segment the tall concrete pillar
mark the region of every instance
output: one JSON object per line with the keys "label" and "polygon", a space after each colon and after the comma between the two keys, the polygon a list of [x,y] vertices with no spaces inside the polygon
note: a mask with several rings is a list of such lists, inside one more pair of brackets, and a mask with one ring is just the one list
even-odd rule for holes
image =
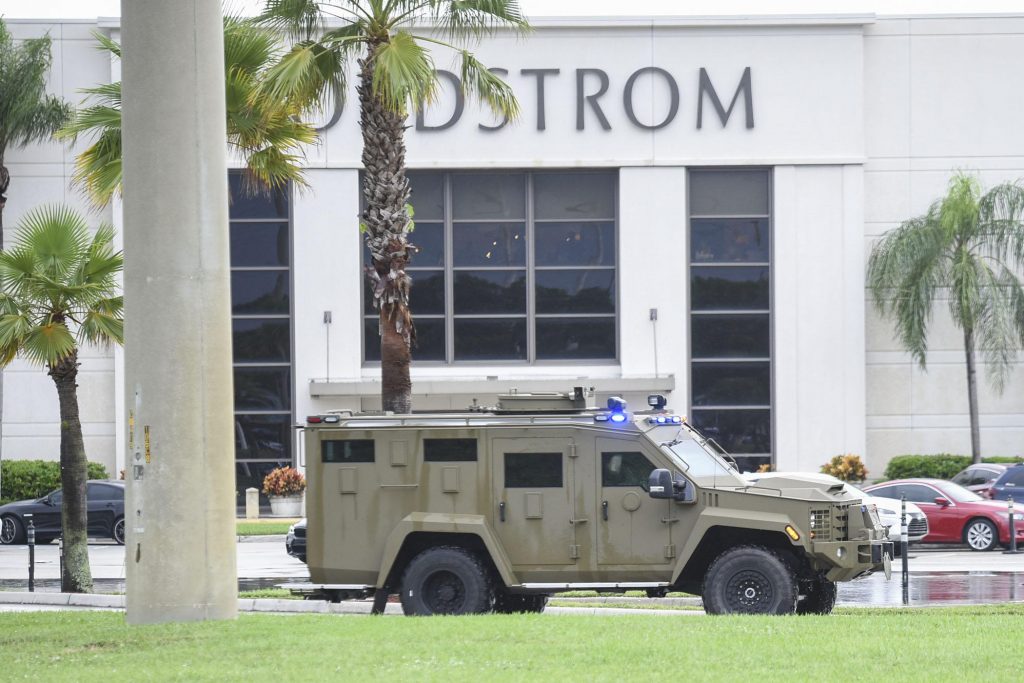
{"label": "tall concrete pillar", "polygon": [[127,621],[132,624],[235,618],[237,606],[229,261],[223,34],[220,0],[126,0],[122,2],[125,298],[125,404],[127,424]]}

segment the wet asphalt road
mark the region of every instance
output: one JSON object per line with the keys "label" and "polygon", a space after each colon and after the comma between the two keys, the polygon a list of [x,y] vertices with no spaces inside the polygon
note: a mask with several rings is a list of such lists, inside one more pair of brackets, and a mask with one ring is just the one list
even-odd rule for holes
{"label": "wet asphalt road", "polygon": [[[912,547],[909,556],[911,605],[954,605],[999,603],[1024,600],[1024,554],[1010,555],[997,551],[980,553],[953,546]],[[283,537],[274,536],[237,543],[238,576],[240,589],[271,587],[286,581],[309,580],[305,565],[285,553]],[[901,604],[900,560],[894,562],[892,579],[887,581],[881,573],[839,585],[838,604],[853,606],[891,606]],[[124,591],[124,547],[102,542],[90,545],[90,559],[97,591],[114,593]],[[27,588],[27,549],[23,546],[0,546],[0,589],[23,590]],[[56,544],[36,548],[36,569],[37,591],[55,591],[59,590],[59,569]]]}

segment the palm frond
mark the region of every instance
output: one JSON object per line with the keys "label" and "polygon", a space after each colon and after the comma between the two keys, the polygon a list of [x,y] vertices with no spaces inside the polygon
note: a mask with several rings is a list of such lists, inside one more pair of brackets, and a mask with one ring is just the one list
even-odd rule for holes
{"label": "palm frond", "polygon": [[434,0],[430,3],[434,21],[442,28],[446,35],[463,41],[493,34],[499,29],[506,28],[522,34],[530,31],[531,27],[519,7],[517,0]]}
{"label": "palm frond", "polygon": [[417,41],[415,37],[404,31],[398,31],[385,43],[379,46],[373,56],[374,68],[372,79],[372,89],[388,109],[397,112],[407,111],[407,105],[417,108],[422,105],[432,103],[437,91],[437,77],[433,62],[429,54]]}
{"label": "palm frond", "polygon": [[324,24],[319,3],[312,0],[265,0],[263,12],[255,18],[257,23],[270,27],[292,38],[305,41],[311,39],[321,32]]}
{"label": "palm frond", "polygon": [[122,317],[118,315],[114,315],[95,308],[86,313],[79,327],[79,343],[87,342],[99,346],[109,346],[113,344],[123,344],[124,333]]}
{"label": "palm frond", "polygon": [[462,58],[461,79],[464,90],[469,95],[478,96],[496,114],[506,117],[510,120],[514,120],[519,115],[519,105],[512,89],[503,79],[490,71],[471,54],[464,50],[460,53]]}
{"label": "palm frond", "polygon": [[49,322],[33,326],[24,337],[21,346],[20,353],[30,362],[43,365],[55,365],[75,352],[77,348],[75,339],[68,329],[63,323],[55,322]]}

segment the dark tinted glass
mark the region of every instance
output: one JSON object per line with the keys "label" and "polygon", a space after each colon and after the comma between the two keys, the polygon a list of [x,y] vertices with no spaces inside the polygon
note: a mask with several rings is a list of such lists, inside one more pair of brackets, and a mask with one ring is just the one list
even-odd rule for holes
{"label": "dark tinted glass", "polygon": [[916,503],[934,503],[936,497],[945,497],[938,492],[926,486],[910,484],[900,485],[900,493],[905,496],[908,501]]}
{"label": "dark tinted glass", "polygon": [[410,271],[409,274],[413,281],[410,291],[410,308],[414,314],[428,315],[432,314],[443,315],[445,311],[445,288],[444,271]]}
{"label": "dark tinted glass", "polygon": [[597,360],[612,359],[616,358],[615,319],[610,317],[591,318],[536,318],[537,359],[593,359]]}
{"label": "dark tinted glass", "polygon": [[705,310],[765,310],[769,308],[769,270],[768,266],[742,267],[730,267],[700,266],[692,265],[691,270],[691,306],[694,311]]}
{"label": "dark tinted glass", "polygon": [[240,507],[245,505],[245,492],[247,488],[256,488],[259,492],[260,506],[269,506],[269,500],[262,492],[263,480],[273,469],[294,465],[290,460],[274,462],[258,462],[242,461],[236,462],[236,504]]}
{"label": "dark tinted glass", "polygon": [[576,266],[593,265],[614,266],[616,258],[614,222],[579,223],[573,222],[565,222],[551,223],[537,222],[535,226],[535,257],[537,266],[556,266],[563,265]]}
{"label": "dark tinted glass", "polygon": [[454,326],[455,356],[456,360],[521,360],[526,358],[526,322],[524,317],[513,319],[455,319]]}
{"label": "dark tinted glass", "polygon": [[228,175],[230,200],[229,207],[229,214],[231,219],[245,218],[288,218],[288,205],[287,190],[281,189],[272,191],[268,191],[246,179],[242,173],[232,172]]}
{"label": "dark tinted glass", "polygon": [[691,258],[694,263],[709,262],[736,263],[769,261],[769,236],[768,219],[695,219],[691,220]]}
{"label": "dark tinted glass", "polygon": [[538,270],[535,277],[536,285],[536,313],[549,313],[615,313],[615,271],[610,269],[600,270]]}
{"label": "dark tinted glass", "polygon": [[424,461],[429,462],[471,462],[477,460],[477,439],[424,439]]}
{"label": "dark tinted glass", "polygon": [[232,314],[289,314],[289,275],[287,271],[232,271],[231,279]]}
{"label": "dark tinted glass", "polygon": [[444,173],[437,172],[407,171],[406,175],[410,184],[411,193],[410,202],[414,208],[414,219],[417,223],[422,220],[444,220],[444,193],[443,189],[444,181]]}
{"label": "dark tinted glass", "polygon": [[693,406],[719,405],[766,405],[770,403],[770,362],[755,362],[753,363],[693,363],[691,373]]}
{"label": "dark tinted glass", "polygon": [[692,357],[697,358],[723,358],[756,357],[767,358],[770,354],[769,331],[769,314],[735,315],[695,315],[691,319]]}
{"label": "dark tinted glass", "polygon": [[733,170],[720,170],[691,171],[689,191],[690,210],[692,215],[767,215],[769,211],[769,170]]}
{"label": "dark tinted glass", "polygon": [[563,482],[562,465],[562,453],[554,452],[550,453],[506,453],[504,464],[505,488],[522,488],[561,487]]}
{"label": "dark tinted glass", "polygon": [[321,445],[321,455],[323,463],[372,463],[375,459],[374,440],[337,440],[323,441]]}
{"label": "dark tinted glass", "polygon": [[233,222],[230,226],[230,262],[233,267],[246,266],[289,266],[289,240],[287,223],[245,223]]}
{"label": "dark tinted glass", "polygon": [[525,178],[524,174],[488,173],[476,173],[472,174],[453,174],[452,182],[453,219],[458,220],[501,219],[516,219],[521,220],[525,218]]}
{"label": "dark tinted glass", "polygon": [[291,419],[289,415],[236,415],[234,428],[235,436],[235,458],[240,459],[270,459],[291,460]]}
{"label": "dark tinted glass", "polygon": [[1024,486],[1024,466],[1008,468],[999,483],[1005,486]]}
{"label": "dark tinted glass", "polygon": [[443,224],[439,223],[424,223],[417,221],[413,233],[409,234],[408,239],[414,246],[414,254],[409,263],[410,268],[440,267],[444,265],[444,247]]}
{"label": "dark tinted glass", "polygon": [[588,173],[570,172],[544,173],[535,174],[533,180],[535,212],[535,217],[539,219],[609,219],[615,217],[615,172]]}
{"label": "dark tinted glass", "polygon": [[87,486],[87,499],[95,501],[122,501],[124,498],[124,487],[95,483],[89,483]]}
{"label": "dark tinted glass", "polygon": [[885,498],[899,498],[899,493],[898,491],[899,487],[895,486],[890,486],[886,487],[882,487],[869,491],[870,495]]}
{"label": "dark tinted glass", "polygon": [[234,362],[287,362],[290,358],[290,327],[288,319],[267,319],[232,319]]}
{"label": "dark tinted glass", "polygon": [[[445,361],[445,327],[443,318],[436,318],[414,317],[416,333],[415,343],[411,351],[413,359],[425,361]],[[380,337],[378,331],[379,322],[377,316],[364,318],[364,359],[369,362],[380,361]]]}
{"label": "dark tinted glass", "polygon": [[641,452],[603,452],[602,457],[602,487],[625,487],[640,486],[647,483],[650,474],[655,468]]}
{"label": "dark tinted glass", "polygon": [[767,455],[757,456],[747,456],[735,455],[733,458],[737,464],[738,469],[742,472],[758,472],[760,467],[766,464],[771,465],[771,456]]}
{"label": "dark tinted glass", "polygon": [[456,267],[473,266],[525,266],[526,258],[526,231],[524,223],[456,223],[453,227],[453,262]]}
{"label": "dark tinted glass", "polygon": [[525,271],[456,271],[454,278],[454,314],[481,314],[526,313],[526,276]]}
{"label": "dark tinted glass", "polygon": [[708,437],[712,437],[727,451],[733,454],[760,453],[771,453],[771,436],[770,411],[765,409],[712,410],[692,409],[689,421]]}
{"label": "dark tinted glass", "polygon": [[290,392],[290,369],[285,367],[235,367],[234,375],[235,410],[241,411],[252,410],[291,410]]}

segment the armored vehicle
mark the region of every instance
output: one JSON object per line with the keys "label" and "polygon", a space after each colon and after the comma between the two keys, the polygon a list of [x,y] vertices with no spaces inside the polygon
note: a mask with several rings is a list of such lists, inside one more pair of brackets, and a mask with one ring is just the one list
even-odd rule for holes
{"label": "armored vehicle", "polygon": [[418,615],[542,610],[550,593],[576,589],[611,591],[645,589],[653,595],[676,589],[701,596],[707,613],[828,613],[836,601],[836,584],[884,568],[888,575],[893,550],[875,512],[842,485],[785,476],[753,483],[742,478],[728,455],[679,416],[666,411],[662,396],[650,396],[648,410],[631,414],[621,399],[610,398],[608,410],[586,406],[586,393],[579,389],[569,394],[513,394],[502,396],[498,408],[457,413],[378,415],[342,412],[308,417],[302,440],[307,474],[307,560],[312,582],[290,588],[334,600],[374,595],[376,612],[382,610],[388,594],[399,593],[404,613]]}

